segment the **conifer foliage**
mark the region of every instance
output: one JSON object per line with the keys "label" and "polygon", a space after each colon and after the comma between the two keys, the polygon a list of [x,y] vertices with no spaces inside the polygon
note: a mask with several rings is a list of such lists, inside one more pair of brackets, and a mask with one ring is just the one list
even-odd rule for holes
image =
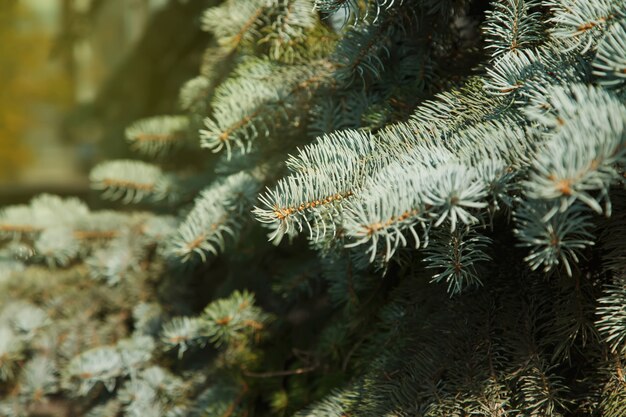
{"label": "conifer foliage", "polygon": [[[77,199],[43,195],[25,205],[4,207],[0,214],[0,416],[49,415],[53,405],[64,407],[69,415],[104,416],[548,416],[626,416],[626,192],[623,187],[626,152],[626,3],[622,0],[491,0],[485,12],[483,2],[463,0],[226,0],[207,9],[197,22],[215,38],[206,51],[199,75],[180,87],[181,114],[154,116],[128,126],[126,139],[144,160],[111,160],[94,167],[89,178],[104,198],[138,206],[132,210],[93,211]],[[174,156],[182,149],[205,150],[206,165],[195,172]]]}

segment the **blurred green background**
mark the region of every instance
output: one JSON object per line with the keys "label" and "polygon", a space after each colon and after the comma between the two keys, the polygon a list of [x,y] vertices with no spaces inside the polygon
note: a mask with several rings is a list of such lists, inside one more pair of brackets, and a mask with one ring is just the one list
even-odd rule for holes
{"label": "blurred green background", "polygon": [[39,192],[51,192],[63,195],[72,194],[84,197],[89,195],[87,176],[90,168],[101,160],[128,156],[123,132],[126,125],[139,118],[158,114],[178,112],[177,93],[181,83],[196,75],[202,52],[209,39],[207,34],[200,31],[199,17],[210,2],[199,0],[190,1],[172,0],[0,0],[0,78],[2,85],[0,92],[0,204],[23,202]]}

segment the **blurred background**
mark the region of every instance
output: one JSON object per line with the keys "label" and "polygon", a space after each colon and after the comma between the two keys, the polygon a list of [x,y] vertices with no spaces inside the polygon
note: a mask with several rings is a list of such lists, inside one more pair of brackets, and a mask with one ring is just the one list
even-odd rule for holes
{"label": "blurred background", "polygon": [[0,205],[28,201],[33,195],[43,192],[89,196],[87,176],[90,168],[101,160],[128,156],[123,129],[138,118],[160,114],[180,112],[177,103],[178,90],[184,81],[197,75],[202,52],[208,41],[208,35],[200,30],[199,18],[203,9],[215,1],[189,0],[0,0],[0,148]]}

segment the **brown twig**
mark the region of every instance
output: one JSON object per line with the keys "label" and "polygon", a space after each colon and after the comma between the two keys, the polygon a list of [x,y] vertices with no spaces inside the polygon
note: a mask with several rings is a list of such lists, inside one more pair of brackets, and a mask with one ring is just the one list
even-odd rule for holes
{"label": "brown twig", "polygon": [[256,378],[266,378],[284,376],[294,375],[298,375],[306,373],[311,372],[317,369],[319,365],[315,363],[314,365],[307,367],[300,368],[292,370],[274,371],[262,372],[258,373],[244,370],[243,373],[246,376]]}

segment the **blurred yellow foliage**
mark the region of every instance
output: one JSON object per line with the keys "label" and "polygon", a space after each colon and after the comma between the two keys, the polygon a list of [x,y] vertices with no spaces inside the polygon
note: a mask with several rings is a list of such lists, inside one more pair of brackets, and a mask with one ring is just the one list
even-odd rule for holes
{"label": "blurred yellow foliage", "polygon": [[50,71],[50,62],[51,34],[46,32],[37,21],[32,13],[19,1],[2,1],[0,3],[0,80],[2,81],[0,89],[0,178],[9,179],[16,176],[20,168],[24,167],[32,158],[32,153],[24,139],[27,131],[37,127],[36,111],[38,103],[60,103],[67,98],[68,84],[58,71]]}

